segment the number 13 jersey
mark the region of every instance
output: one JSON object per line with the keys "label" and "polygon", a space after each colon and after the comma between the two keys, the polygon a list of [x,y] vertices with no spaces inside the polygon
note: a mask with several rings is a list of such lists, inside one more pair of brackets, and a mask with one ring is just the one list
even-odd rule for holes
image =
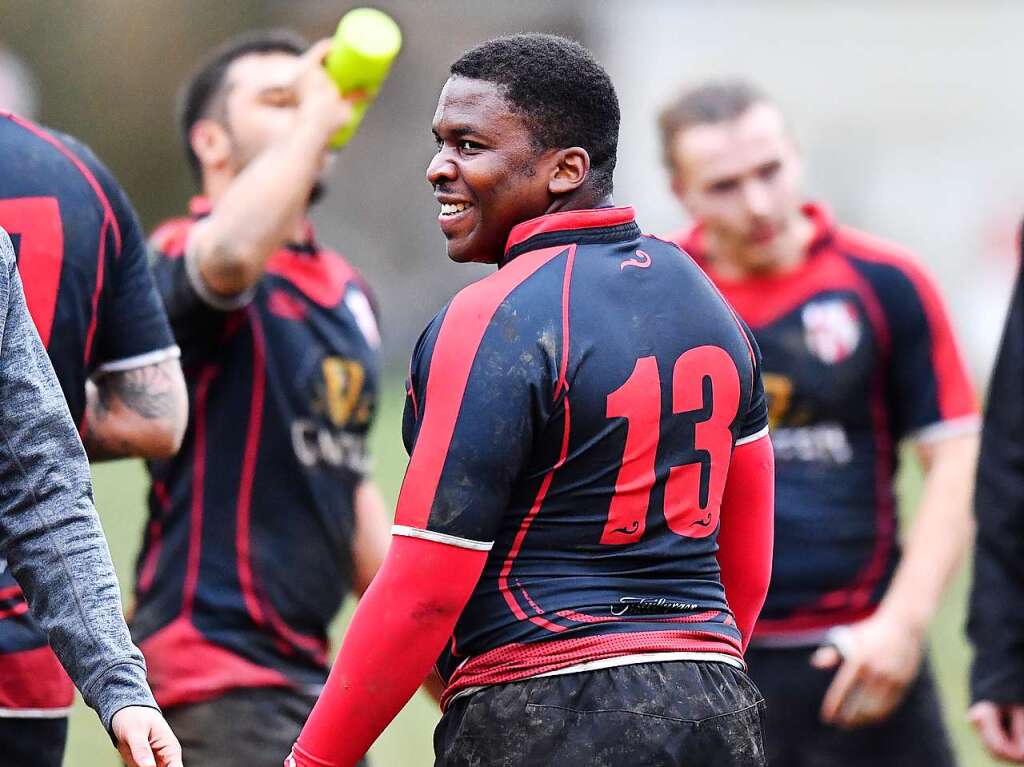
{"label": "number 13 jersey", "polygon": [[697,266],[674,245],[641,234],[630,207],[553,213],[513,228],[499,271],[461,291],[428,325],[413,354],[403,434],[411,457],[396,512],[395,533],[489,552],[486,568],[438,664],[449,699],[468,688],[534,676],[648,660],[705,659],[742,664],[741,638],[725,598],[716,557],[719,509],[734,445],[767,437],[767,414],[753,338]]}

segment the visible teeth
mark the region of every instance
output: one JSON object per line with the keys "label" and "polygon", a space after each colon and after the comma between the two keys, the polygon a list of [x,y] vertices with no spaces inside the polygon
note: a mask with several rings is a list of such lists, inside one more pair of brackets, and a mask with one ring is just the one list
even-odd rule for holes
{"label": "visible teeth", "polygon": [[466,203],[449,204],[441,203],[441,215],[453,215],[463,211],[470,206]]}

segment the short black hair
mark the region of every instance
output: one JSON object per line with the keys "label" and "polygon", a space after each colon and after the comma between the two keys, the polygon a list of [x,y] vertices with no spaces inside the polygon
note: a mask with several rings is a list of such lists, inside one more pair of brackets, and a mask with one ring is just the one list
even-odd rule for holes
{"label": "short black hair", "polygon": [[281,53],[302,55],[309,46],[308,41],[296,31],[285,29],[271,29],[246,33],[229,39],[210,52],[201,62],[181,89],[178,106],[178,123],[188,163],[197,182],[201,182],[201,169],[199,160],[191,146],[190,134],[193,127],[199,120],[209,116],[221,95],[227,71],[233,62],[247,55]]}
{"label": "short black hair", "polygon": [[658,122],[662,140],[663,158],[668,168],[674,172],[673,142],[679,133],[697,125],[717,124],[737,119],[757,103],[774,103],[761,89],[749,81],[737,79],[706,81],[686,89],[661,111]]}
{"label": "short black hair", "polygon": [[524,118],[538,148],[543,149],[579,146],[588,152],[591,162],[590,179],[596,191],[602,195],[611,193],[613,172],[616,163],[620,113],[616,92],[609,76],[589,51],[577,42],[564,37],[547,34],[517,34],[492,39],[469,50],[450,66],[451,75],[486,81],[500,86],[502,95],[516,113]]}

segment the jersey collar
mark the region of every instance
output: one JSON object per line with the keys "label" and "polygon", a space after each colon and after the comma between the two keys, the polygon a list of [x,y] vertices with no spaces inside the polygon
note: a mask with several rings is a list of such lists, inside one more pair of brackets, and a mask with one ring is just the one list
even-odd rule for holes
{"label": "jersey collar", "polygon": [[[805,250],[805,256],[810,257],[817,253],[832,240],[835,229],[835,222],[831,211],[823,204],[815,202],[809,202],[801,206],[801,211],[813,224],[814,233]],[[687,233],[679,239],[671,238],[673,242],[678,242],[689,255],[702,262],[706,257],[702,225],[698,224]]]}
{"label": "jersey collar", "polygon": [[635,209],[631,206],[615,207],[566,211],[548,214],[525,221],[513,227],[509,235],[504,253],[500,263],[506,263],[522,253],[542,246],[554,246],[565,243],[578,242],[582,239],[618,240],[631,239],[639,236],[640,232],[635,220]]}
{"label": "jersey collar", "polygon": [[[288,241],[285,245],[285,249],[300,253],[314,254],[320,251],[311,222],[307,218],[303,222],[303,237],[301,242]],[[189,203],[189,213],[193,219],[199,219],[209,215],[212,210],[212,204],[206,196],[197,195],[192,197]]]}

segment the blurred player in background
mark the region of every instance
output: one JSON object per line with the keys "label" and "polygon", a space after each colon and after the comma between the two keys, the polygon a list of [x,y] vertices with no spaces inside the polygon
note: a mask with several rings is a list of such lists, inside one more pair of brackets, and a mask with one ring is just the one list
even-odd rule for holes
{"label": "blurred player in background", "polygon": [[174,460],[151,463],[150,522],[139,564],[133,631],[147,657],[154,691],[181,739],[186,762],[207,767],[278,765],[299,731],[327,677],[328,627],[347,594],[365,590],[387,549],[387,519],[381,499],[368,478],[367,436],[376,406],[379,338],[374,312],[361,276],[339,255],[318,245],[305,212],[320,193],[329,136],[348,121],[351,106],[323,71],[324,42],[310,48],[294,34],[270,32],[229,41],[206,60],[184,87],[180,116],[186,155],[203,193],[191,202],[191,216],[164,223],[153,235],[156,279],[181,350],[193,413],[183,448]]}
{"label": "blurred player in background", "polygon": [[975,501],[977,532],[973,584],[969,604],[968,634],[975,651],[971,675],[971,720],[989,751],[998,759],[1024,764],[1024,557],[1024,374],[1024,273],[1018,275],[989,392],[978,465]]}
{"label": "blurred player in background", "polygon": [[[0,111],[0,224],[13,240],[30,313],[55,370],[71,414],[92,460],[139,456],[158,458],[171,456],[180,445],[187,418],[187,399],[176,347],[147,266],[145,240],[131,205],[109,172],[83,144],[10,113]],[[67,716],[73,701],[73,687],[48,645],[46,635],[32,618],[16,581],[5,564],[0,572],[0,734],[0,752],[14,759],[6,739],[36,743],[32,765],[60,764],[67,732]]]}
{"label": "blurred player in background", "polygon": [[[803,203],[801,155],[778,107],[743,81],[702,84],[685,93],[662,112],[660,126],[674,191],[697,225],[671,238],[695,258],[753,330],[762,351],[776,459],[776,531],[772,583],[747,656],[751,673],[768,701],[768,751],[771,765],[949,765],[953,761],[933,680],[922,660],[926,631],[970,538],[969,496],[979,427],[975,401],[938,292],[919,264],[897,248],[836,224],[823,205]],[[912,446],[925,474],[917,515],[900,554],[893,482],[903,440]]]}
{"label": "blurred player in background", "polygon": [[612,177],[617,153],[619,105],[611,80],[589,52],[571,40],[547,35],[520,35],[488,41],[453,63],[432,123],[438,149],[426,172],[440,207],[439,221],[452,261],[498,263],[499,271],[460,292],[427,327],[414,352],[403,434],[411,453],[386,563],[357,610],[330,680],[288,764],[351,766],[394,717],[436,661],[447,686],[435,741],[436,765],[491,767],[502,765],[762,765],[761,696],[743,672],[743,648],[767,589],[771,542],[772,456],[756,351],[747,332],[698,268],[675,248],[640,233],[631,207],[612,207]]}

